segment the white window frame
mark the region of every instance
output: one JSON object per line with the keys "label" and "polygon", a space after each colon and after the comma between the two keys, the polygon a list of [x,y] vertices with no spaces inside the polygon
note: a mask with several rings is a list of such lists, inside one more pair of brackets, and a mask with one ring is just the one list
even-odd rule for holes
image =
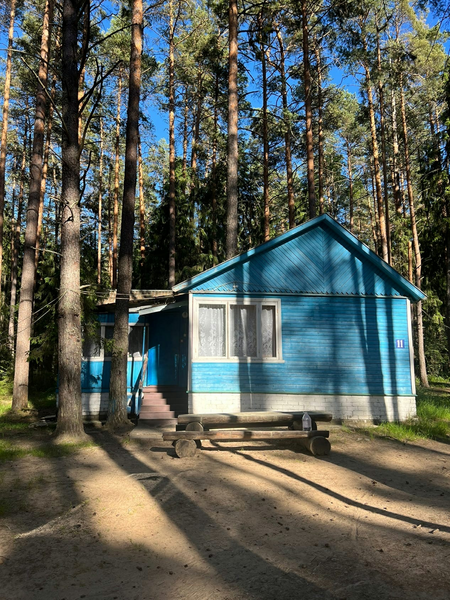
{"label": "white window frame", "polygon": [[[240,362],[247,363],[251,362],[260,363],[279,363],[284,362],[282,358],[281,302],[279,299],[259,298],[261,299],[245,298],[210,298],[206,296],[203,298],[197,297],[193,298],[192,358],[192,362]],[[256,306],[257,324],[257,357],[236,357],[230,355],[230,328],[231,324],[230,313],[232,305],[245,306]],[[225,306],[225,356],[220,357],[218,356],[211,357],[199,356],[198,352],[199,340],[199,306],[204,304],[211,305],[220,305]],[[275,307],[275,332],[276,356],[272,357],[262,357],[262,316],[261,314],[263,306]]]}
{"label": "white window frame", "polygon": [[[100,351],[99,356],[82,356],[82,362],[111,362],[111,356],[105,356],[104,342],[106,338],[106,328],[110,328],[113,329],[115,323],[100,323],[100,335],[98,339],[101,340]],[[138,360],[142,360],[142,350],[138,356],[134,356],[128,353],[127,357],[129,361]],[[129,332],[131,327],[145,327],[146,324],[142,323],[134,323],[129,325]]]}

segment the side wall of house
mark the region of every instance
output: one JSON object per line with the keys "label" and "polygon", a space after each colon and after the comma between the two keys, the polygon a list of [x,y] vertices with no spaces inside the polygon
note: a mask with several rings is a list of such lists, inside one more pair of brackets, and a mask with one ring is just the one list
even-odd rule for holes
{"label": "side wall of house", "polygon": [[198,361],[192,356],[190,387],[190,409],[194,412],[231,412],[243,410],[328,410],[338,419],[388,420],[403,419],[415,414],[415,395],[410,343],[409,302],[404,298],[389,298],[334,296],[287,296],[281,296],[281,318],[282,362],[214,361]]}
{"label": "side wall of house", "polygon": [[[111,364],[111,360],[106,349],[99,339],[105,336],[105,331],[108,339],[112,338],[114,319],[114,313],[103,313],[98,316],[99,327],[97,339],[93,340],[89,345],[85,344],[81,375],[82,403],[83,415],[88,418],[98,418],[106,415],[108,407],[109,388]],[[135,396],[143,362],[142,357],[141,340],[142,331],[140,331],[134,350],[138,350],[128,356],[127,377],[128,393],[131,401]],[[133,328],[138,327],[144,329],[144,320],[137,314],[130,314],[130,324]]]}

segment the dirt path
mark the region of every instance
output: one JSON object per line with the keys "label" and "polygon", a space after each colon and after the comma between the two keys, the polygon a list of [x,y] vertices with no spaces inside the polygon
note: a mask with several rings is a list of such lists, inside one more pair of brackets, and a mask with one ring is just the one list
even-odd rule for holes
{"label": "dirt path", "polygon": [[298,450],[255,444],[205,444],[205,449],[192,459],[176,459],[168,443],[143,441],[122,444],[100,432],[91,435],[101,444],[62,459],[26,458],[2,465],[0,473],[0,506],[3,512],[0,527],[0,599],[5,600],[72,600],[79,599],[155,600],[326,599],[448,599],[450,595],[450,445],[431,442],[407,445],[340,432],[332,433],[332,455],[320,460]]}

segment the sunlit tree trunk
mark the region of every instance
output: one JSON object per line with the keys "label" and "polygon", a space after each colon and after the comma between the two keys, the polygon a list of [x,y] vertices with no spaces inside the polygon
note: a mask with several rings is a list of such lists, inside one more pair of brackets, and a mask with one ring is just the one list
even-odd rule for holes
{"label": "sunlit tree trunk", "polygon": [[377,27],[377,58],[378,80],[378,92],[379,102],[380,124],[381,144],[382,156],[383,180],[385,219],[386,226],[385,229],[387,252],[387,262],[391,264],[390,224],[389,211],[388,174],[386,155],[386,133],[385,118],[384,95],[382,76],[381,51],[378,26]]}
{"label": "sunlit tree trunk", "polygon": [[228,84],[228,141],[227,158],[228,162],[227,167],[227,226],[226,249],[226,258],[229,259],[237,254],[238,246],[238,15],[237,0],[229,0],[229,61]]}
{"label": "sunlit tree trunk", "polygon": [[176,191],[175,168],[175,64],[174,53],[175,49],[174,44],[175,31],[173,9],[173,2],[170,0],[169,5],[170,14],[169,17],[169,263],[168,284],[171,289],[175,284],[176,260],[176,210],[175,201]]}
{"label": "sunlit tree trunk", "polygon": [[[415,263],[415,285],[420,288],[421,282],[422,261],[418,235],[417,226],[414,197],[412,185],[412,180],[410,160],[408,132],[407,131],[406,114],[405,97],[403,87],[403,78],[400,74],[400,90],[401,112],[403,138],[407,188],[414,253]],[[419,370],[421,383],[425,387],[429,387],[426,367],[424,342],[422,303],[421,301],[416,304],[416,317],[417,331]]]}
{"label": "sunlit tree trunk", "polygon": [[115,307],[115,315],[111,369],[107,426],[111,429],[128,424],[127,409],[127,375],[129,300],[132,284],[133,250],[133,240],[135,213],[135,203],[138,154],[139,126],[139,110],[141,75],[141,64],[143,25],[143,13],[142,0],[133,0],[132,29],[130,60],[129,92],[126,135],[125,165],[121,228],[118,283]]}
{"label": "sunlit tree trunk", "polygon": [[52,82],[51,99],[48,116],[46,138],[43,161],[42,177],[41,181],[39,213],[38,220],[36,244],[35,263],[35,270],[37,270],[39,259],[39,253],[44,211],[44,205],[48,168],[51,144],[51,140],[53,121],[54,103],[56,95],[56,76],[54,76]]}
{"label": "sunlit tree trunk", "polygon": [[122,81],[123,73],[122,68],[120,68],[118,78],[117,102],[116,125],[115,150],[114,177],[114,192],[113,215],[113,229],[112,236],[113,240],[112,247],[112,287],[114,290],[117,286],[118,247],[119,206],[120,166],[120,135],[121,113],[121,103]]}
{"label": "sunlit tree trunk", "polygon": [[281,88],[282,101],[285,132],[285,155],[288,201],[289,229],[295,227],[295,202],[293,184],[292,153],[291,150],[291,129],[289,112],[286,77],[285,56],[285,52],[283,40],[278,24],[274,24],[280,51],[280,66]]}
{"label": "sunlit tree trunk", "polygon": [[377,210],[379,229],[382,257],[387,263],[389,259],[386,232],[386,223],[382,192],[377,135],[373,97],[370,70],[365,62],[363,66],[365,70],[370,124],[372,147],[372,151],[376,198],[377,200]]}
{"label": "sunlit tree trunk", "polygon": [[45,7],[41,42],[39,76],[40,84],[37,91],[32,156],[31,160],[29,193],[26,222],[25,239],[18,319],[19,326],[17,333],[12,409],[16,411],[26,409],[28,402],[29,363],[28,358],[30,346],[35,269],[35,250],[38,224],[43,158],[45,121],[47,102],[45,90],[47,86],[49,52],[50,48],[51,28],[53,17],[54,0],[47,0]]}
{"label": "sunlit tree trunk", "polygon": [[100,147],[99,170],[98,208],[97,241],[97,282],[99,286],[101,284],[102,258],[102,222],[103,200],[103,171],[104,149],[104,143],[103,119],[101,116],[100,121]]}
{"label": "sunlit tree trunk", "polygon": [[77,48],[78,16],[79,3],[75,0],[64,0],[62,20],[62,75],[63,107],[62,114],[64,125],[62,132],[62,177],[61,200],[62,209],[61,232],[61,249],[60,294],[58,309],[58,348],[59,398],[56,434],[60,437],[67,438],[84,439],[81,396],[81,354],[82,350],[80,286],[80,166],[79,123]]}
{"label": "sunlit tree trunk", "polygon": [[[12,60],[12,49],[14,34],[14,27],[16,0],[11,0],[10,19],[8,37],[8,45],[4,88],[2,122],[2,129],[0,143],[0,286],[2,279],[3,245],[4,214],[5,194],[6,161],[7,149],[7,134],[9,114],[9,107]],[[0,304],[3,302],[1,290],[0,291]]]}
{"label": "sunlit tree trunk", "polygon": [[263,20],[260,12],[259,19],[259,28],[260,46],[261,58],[262,80],[262,97],[263,101],[262,110],[262,124],[263,146],[263,184],[264,218],[264,241],[267,242],[270,238],[270,218],[269,195],[269,154],[268,131],[268,118],[267,65],[267,61],[266,50],[263,38]]}
{"label": "sunlit tree trunk", "polygon": [[140,242],[140,267],[142,271],[144,267],[145,255],[145,214],[144,191],[143,160],[142,162],[142,149],[140,137],[139,136],[138,143],[138,157],[139,195],[139,220]]}
{"label": "sunlit tree trunk", "polygon": [[[11,290],[10,301],[9,324],[8,332],[12,354],[14,355],[15,351],[14,345],[15,333],[15,313],[17,298],[17,283],[18,259],[20,240],[21,223],[23,203],[25,175],[27,152],[28,124],[28,118],[26,115],[25,121],[23,141],[22,160],[21,164],[17,214],[14,231],[14,246],[12,249],[11,276]],[[25,109],[28,110],[28,101]]]}
{"label": "sunlit tree trunk", "polygon": [[307,0],[301,0],[302,28],[303,62],[304,83],[305,103],[306,131],[307,178],[308,186],[309,218],[311,219],[316,216],[316,201],[314,175],[314,154],[313,139],[312,116],[311,79],[310,69],[309,50],[308,12]]}
{"label": "sunlit tree trunk", "polygon": [[317,65],[317,84],[318,88],[317,92],[318,110],[318,180],[319,206],[319,214],[324,214],[323,182],[324,174],[324,145],[323,122],[323,104],[322,81],[322,68],[320,48],[317,39],[315,41],[315,53]]}

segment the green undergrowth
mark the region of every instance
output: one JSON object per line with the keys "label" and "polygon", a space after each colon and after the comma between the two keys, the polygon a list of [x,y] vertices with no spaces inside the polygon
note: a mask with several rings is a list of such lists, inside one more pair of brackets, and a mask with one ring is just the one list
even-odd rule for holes
{"label": "green undergrowth", "polygon": [[442,379],[436,379],[430,378],[430,388],[425,388],[419,385],[417,387],[417,416],[402,423],[384,423],[367,431],[372,435],[387,437],[405,442],[421,439],[433,439],[450,443],[450,381]]}
{"label": "green undergrowth", "polygon": [[32,390],[30,394],[29,409],[16,413],[11,412],[12,392],[12,382],[5,380],[0,380],[0,461],[16,460],[28,456],[32,456],[40,458],[53,458],[66,456],[85,448],[97,445],[93,442],[56,443],[50,436],[57,424],[51,423],[44,427],[34,427],[40,423],[40,416],[45,415],[55,414],[56,410],[55,390],[40,391]]}
{"label": "green undergrowth", "polygon": [[31,446],[19,444],[16,440],[10,440],[0,439],[0,461],[16,460],[28,456],[32,456],[40,458],[57,458],[70,455],[82,449],[97,446],[94,442],[89,441],[80,443],[66,443],[62,444],[42,443],[35,446]]}

